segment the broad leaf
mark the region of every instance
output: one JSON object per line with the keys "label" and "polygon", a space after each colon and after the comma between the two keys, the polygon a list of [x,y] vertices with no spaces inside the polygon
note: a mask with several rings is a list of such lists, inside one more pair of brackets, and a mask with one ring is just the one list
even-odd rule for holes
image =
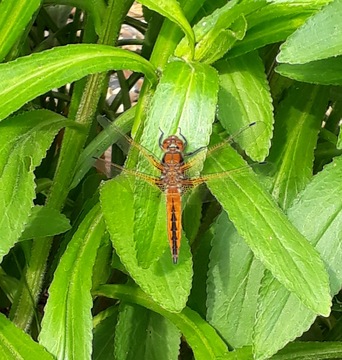
{"label": "broad leaf", "polygon": [[103,45],[81,44],[58,47],[32,55],[20,58],[12,62],[0,64],[0,97],[1,101],[0,120],[4,118],[16,110],[29,101],[53,88],[57,88],[65,84],[79,79],[89,74],[100,72],[104,72],[113,69],[128,69],[144,73],[148,81],[155,82],[156,80],[154,69],[150,63],[138,55],[128,51]]}
{"label": "broad leaf", "polygon": [[7,119],[0,123],[0,132],[2,141],[0,149],[0,212],[2,215],[0,219],[0,236],[1,240],[0,251],[0,259],[6,254],[19,238],[29,218],[35,196],[34,170],[40,164],[58,131],[65,126],[74,124],[67,120],[62,116],[46,110],[39,110],[24,113],[20,115]]}
{"label": "broad leaf", "polygon": [[[215,115],[218,86],[218,79],[216,71],[209,66],[197,63],[189,63],[179,60],[175,60],[167,65],[152,101],[141,140],[141,145],[156,155],[156,159],[160,161],[162,154],[158,141],[163,130],[163,139],[170,135],[181,133],[188,143],[185,153],[191,152],[208,144],[211,131],[211,126]],[[137,255],[138,261],[143,267],[147,267],[159,258],[168,245],[165,215],[166,210],[165,197],[160,195],[159,189],[154,189],[148,184],[138,181],[135,188],[135,198],[134,202],[135,214],[135,234]],[[146,160],[142,158],[137,168],[144,173],[151,173],[151,166]],[[192,172],[199,171],[200,165]],[[172,261],[170,249],[169,251],[170,261]],[[159,177],[160,173],[153,172]]]}
{"label": "broad leaf", "polygon": [[[238,17],[229,29],[222,29],[216,32],[214,31],[209,33],[210,44],[206,44],[202,42],[196,47],[197,52],[195,59],[204,63],[211,64],[220,59],[223,55],[229,51],[237,41],[242,40],[245,35],[247,27],[247,23],[244,16]],[[201,48],[201,46],[205,48]]]}
{"label": "broad leaf", "polygon": [[[322,172],[318,174],[298,197],[288,212],[289,219],[297,228],[312,244],[319,251],[328,271],[330,279],[330,291],[333,296],[342,288],[342,278],[340,267],[342,260],[342,253],[340,245],[342,239],[340,230],[342,222],[342,188],[340,180],[342,173],[342,158],[336,158],[333,163],[328,165]],[[269,275],[264,284],[259,312],[255,330],[254,344],[257,356],[262,359],[266,358],[273,354],[287,343],[300,335],[309,328],[317,315],[303,305],[296,296],[288,291],[276,280]],[[317,290],[317,295],[323,298],[323,294]]]}
{"label": "broad leaf", "polygon": [[278,63],[301,64],[342,55],[342,24],[340,20],[340,16],[342,9],[342,1],[333,1],[316,14],[308,19],[308,21],[288,38],[285,43],[281,46],[279,55],[277,57]]}
{"label": "broad leaf", "polygon": [[65,216],[57,211],[57,210],[46,207],[40,206],[33,207],[26,226],[19,240],[26,240],[40,237],[51,236],[63,233],[67,231],[71,228],[69,220]]}
{"label": "broad leaf", "polygon": [[254,12],[246,16],[248,27],[246,35],[242,41],[236,42],[234,47],[226,56],[233,57],[238,56],[260,48],[268,44],[276,43],[284,40],[306,21],[309,17],[317,12],[323,6],[333,0],[303,1],[284,0],[276,1],[268,1],[267,5]]}
{"label": "broad leaf", "polygon": [[233,59],[228,59],[217,62],[215,66],[219,72],[220,82],[220,86],[218,104],[218,117],[224,128],[228,130],[230,134],[236,133],[245,126],[253,122],[261,123],[265,126],[256,126],[240,134],[236,140],[251,158],[258,161],[264,160],[268,153],[273,126],[272,100],[263,65],[257,53],[253,53]]}
{"label": "broad leaf", "polygon": [[[219,59],[234,45],[237,40],[242,40],[245,34],[247,25],[245,19],[245,15],[250,13],[266,5],[266,1],[245,2],[241,3],[236,0],[229,2],[209,15],[200,20],[194,27],[194,31],[196,39],[195,59],[209,64]],[[180,57],[185,56],[188,51],[186,47],[186,42],[182,40],[175,51],[175,55]]]}
{"label": "broad leaf", "polygon": [[[192,270],[192,265],[189,247],[185,238],[182,243],[180,253],[179,264],[175,265],[172,262],[169,248],[166,242],[164,252],[159,260],[155,262],[148,268],[142,268],[137,261],[133,230],[134,228],[134,222],[133,193],[126,178],[121,176],[106,182],[101,189],[101,205],[108,230],[115,249],[122,263],[135,281],[145,292],[151,296],[154,301],[167,310],[174,312],[179,312],[184,308],[191,288]],[[145,203],[150,200],[145,197],[143,199]],[[146,221],[151,220],[147,218]]]}
{"label": "broad leaf", "polygon": [[[230,175],[224,178],[208,180],[208,187],[228,213],[231,220],[239,233],[250,247],[256,256],[289,291],[294,292],[307,307],[318,314],[329,315],[331,301],[327,274],[323,263],[318,254],[309,243],[295,228],[288,220],[265,189],[260,184],[255,174],[251,171],[232,171]],[[245,164],[241,157],[230,147],[226,147],[214,158],[205,167],[206,172],[215,173],[243,167]]]}
{"label": "broad leaf", "polygon": [[237,233],[233,225],[229,220],[225,212],[223,212],[216,221],[213,227],[212,249],[210,255],[210,262],[208,274],[207,289],[207,319],[209,322],[232,347],[237,348],[252,344],[252,335],[256,312],[259,289],[261,284],[261,280],[264,273],[264,267],[254,256],[252,252],[243,240]]}
{"label": "broad leaf", "polygon": [[211,243],[212,234],[210,230],[202,234],[197,234],[195,241],[197,242],[192,244],[193,260],[193,272],[194,272],[191,291],[188,301],[187,305],[192,309],[200,314],[204,318],[206,318],[207,308],[206,304],[207,298],[207,283],[209,263],[209,258],[211,247]]}
{"label": "broad leaf", "polygon": [[166,318],[145,308],[135,305],[129,305],[125,303],[121,305],[117,326],[115,330],[115,359],[122,360],[136,359],[139,353],[139,360],[148,360],[152,359],[169,360],[177,360],[179,351],[180,341],[180,334],[176,326]]}
{"label": "broad leaf", "polygon": [[282,75],[298,81],[312,83],[312,84],[333,85],[342,85],[342,56],[338,56],[332,58],[310,62],[305,64],[296,64],[292,65],[288,64],[282,64],[276,67],[275,71]]}
{"label": "broad leaf", "polygon": [[99,205],[97,205],[89,212],[82,222],[74,235],[61,259],[57,269],[55,272],[53,281],[49,289],[49,296],[47,304],[44,311],[44,317],[42,323],[42,328],[39,337],[39,342],[47,349],[58,359],[74,358],[75,359],[91,359],[92,345],[92,316],[91,312],[92,304],[92,297],[90,292],[92,285],[92,269],[94,264],[97,251],[105,231],[105,227]]}
{"label": "broad leaf", "polygon": [[114,353],[114,349],[115,327],[117,322],[118,312],[118,306],[113,306],[106,309],[101,312],[94,318],[93,341],[93,347],[92,360],[115,360]]}

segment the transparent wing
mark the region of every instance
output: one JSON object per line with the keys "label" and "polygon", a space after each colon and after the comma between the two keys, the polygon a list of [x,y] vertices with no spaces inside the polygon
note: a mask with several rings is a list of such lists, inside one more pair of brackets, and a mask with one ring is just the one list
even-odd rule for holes
{"label": "transparent wing", "polygon": [[[126,143],[130,146],[134,148],[139,152],[144,155],[144,156],[148,161],[149,163],[158,169],[161,170],[161,165],[155,155],[143,146],[136,142],[130,137],[126,134],[118,127],[114,125],[112,125],[117,133],[124,139]],[[99,122],[103,127],[107,126],[109,126],[105,124],[109,121],[106,117],[101,116],[97,118]]]}
{"label": "transparent wing", "polygon": [[262,135],[262,129],[265,129],[265,124],[262,122],[253,122],[243,127],[223,141],[217,144],[212,146],[209,148],[203,147],[191,153],[185,154],[186,158],[187,156],[191,157],[186,162],[183,169],[187,170],[194,166],[199,162],[203,161],[203,156],[201,156],[203,151],[207,150],[206,154],[206,158],[210,157],[216,153],[221,149],[226,146],[236,143],[240,136],[250,129],[253,128],[258,127],[258,135],[251,141],[256,141],[258,137]]}
{"label": "transparent wing", "polygon": [[[158,177],[152,176],[141,172],[134,169],[129,169],[114,163],[109,163],[109,165],[111,169],[111,178],[120,174],[136,179],[136,178],[140,179],[156,188],[160,189],[158,190],[163,190],[163,184]],[[103,170],[108,168],[108,163],[103,159],[96,159],[95,167],[101,172],[106,173],[108,172]]]}
{"label": "transparent wing", "polygon": [[259,162],[261,163],[257,163],[249,164],[244,166],[229,170],[215,173],[205,174],[202,175],[198,177],[192,178],[187,179],[183,180],[184,188],[185,192],[193,188],[210,180],[223,178],[235,174],[239,173],[247,172],[254,168],[261,166],[268,165],[268,163],[264,162]]}
{"label": "transparent wing", "polygon": [[[133,169],[129,169],[119,165],[103,161],[102,159],[98,159],[96,167],[99,169],[105,167],[106,169],[110,167],[114,175],[121,173],[132,177],[141,179],[147,183],[163,191],[164,185],[158,177],[152,176]],[[263,165],[266,163],[254,163],[237,168],[210,174],[206,174],[196,177],[192,177],[182,180],[182,184],[183,194],[189,190],[211,179],[216,179],[228,176],[234,173],[248,171],[255,166]],[[219,150],[235,142],[240,135],[249,129],[256,126],[262,126],[263,123],[259,122],[254,122],[247,125],[234,134],[230,136],[225,140],[211,147],[207,151],[207,158],[215,154]],[[163,167],[154,155],[148,150],[136,142],[117,128],[118,132],[126,142],[139,151],[149,162],[152,165],[159,170],[163,170]],[[182,169],[185,173],[198,162],[203,161],[203,151],[207,148],[201,148],[193,152],[184,155],[188,157],[194,156],[187,160]]]}

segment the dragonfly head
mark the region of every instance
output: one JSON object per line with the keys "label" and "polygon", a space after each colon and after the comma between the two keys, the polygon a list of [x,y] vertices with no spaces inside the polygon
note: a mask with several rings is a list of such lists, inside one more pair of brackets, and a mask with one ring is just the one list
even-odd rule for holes
{"label": "dragonfly head", "polygon": [[161,147],[164,152],[183,152],[185,147],[184,143],[185,142],[175,135],[172,135],[163,140]]}

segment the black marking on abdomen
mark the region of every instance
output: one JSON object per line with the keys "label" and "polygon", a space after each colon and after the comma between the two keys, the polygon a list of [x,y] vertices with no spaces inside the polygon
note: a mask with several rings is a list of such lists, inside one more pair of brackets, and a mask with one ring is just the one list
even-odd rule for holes
{"label": "black marking on abdomen", "polygon": [[177,219],[175,211],[174,201],[172,198],[171,217],[171,233],[172,233],[171,237],[172,243],[172,247],[173,263],[176,264],[178,260],[177,237]]}

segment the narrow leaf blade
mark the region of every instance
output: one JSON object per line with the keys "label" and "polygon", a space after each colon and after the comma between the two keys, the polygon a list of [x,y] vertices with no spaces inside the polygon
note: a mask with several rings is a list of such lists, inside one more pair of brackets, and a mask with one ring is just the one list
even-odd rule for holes
{"label": "narrow leaf blade", "polygon": [[0,64],[0,76],[2,80],[0,83],[0,97],[2,101],[2,105],[0,111],[0,121],[29,101],[53,88],[57,88],[65,84],[79,79],[89,74],[107,71],[111,69],[129,69],[146,74],[146,79],[152,82],[156,82],[156,75],[153,67],[149,62],[138,55],[126,50],[119,49],[104,45],[81,44],[58,47],[28,56],[20,58],[11,62]]}
{"label": "narrow leaf blade", "polygon": [[31,20],[34,14],[38,9],[41,3],[41,0],[22,0],[13,2],[9,0],[5,0],[0,2],[0,61],[2,61],[11,49],[20,38],[20,37]]}
{"label": "narrow leaf blade", "polygon": [[82,222],[74,235],[61,259],[54,276],[54,279],[49,289],[49,296],[47,304],[45,308],[45,314],[42,323],[42,329],[39,336],[39,342],[47,349],[58,359],[74,358],[81,359],[90,359],[92,350],[92,317],[91,313],[92,303],[91,289],[92,285],[92,269],[94,264],[97,251],[105,231],[105,227],[99,205],[96,205],[86,216]]}
{"label": "narrow leaf blade", "polygon": [[43,347],[38,344],[27,334],[16,326],[2,314],[0,314],[0,325],[1,329],[0,338],[0,350],[2,359],[6,360],[21,359],[34,360],[38,359],[45,360],[52,360],[55,358],[46,351]]}

